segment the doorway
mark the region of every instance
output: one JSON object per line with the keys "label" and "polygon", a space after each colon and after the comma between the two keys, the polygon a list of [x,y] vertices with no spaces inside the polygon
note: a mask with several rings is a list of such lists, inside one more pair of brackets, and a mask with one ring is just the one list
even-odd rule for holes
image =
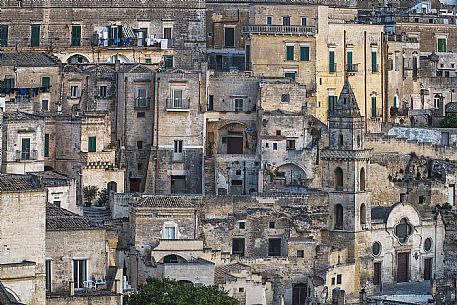
{"label": "doorway", "polygon": [[424,280],[431,280],[432,278],[432,258],[425,258],[424,261]]}
{"label": "doorway", "polygon": [[243,138],[241,137],[227,137],[227,154],[243,154]]}
{"label": "doorway", "polygon": [[408,282],[409,278],[409,252],[405,252],[407,253],[398,253],[397,256],[397,282],[399,283],[404,282]]}

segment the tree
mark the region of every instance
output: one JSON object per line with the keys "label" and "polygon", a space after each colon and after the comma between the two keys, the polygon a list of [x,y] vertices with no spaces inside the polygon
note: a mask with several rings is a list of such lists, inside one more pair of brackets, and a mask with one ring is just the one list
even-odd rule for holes
{"label": "tree", "polygon": [[181,284],[172,279],[164,278],[148,278],[145,285],[142,286],[137,293],[130,296],[127,301],[128,305],[204,305],[239,305],[238,301],[228,296],[226,293],[215,286],[194,286],[191,284]]}
{"label": "tree", "polygon": [[441,123],[441,127],[448,128],[456,128],[457,126],[457,114],[451,113],[452,114],[447,114],[444,119]]}
{"label": "tree", "polygon": [[108,203],[109,199],[109,192],[107,188],[105,188],[98,192],[98,196],[97,201],[98,206],[104,206]]}
{"label": "tree", "polygon": [[98,190],[98,187],[93,185],[89,186],[84,186],[83,191],[83,195],[87,203],[90,205],[95,198],[96,198]]}

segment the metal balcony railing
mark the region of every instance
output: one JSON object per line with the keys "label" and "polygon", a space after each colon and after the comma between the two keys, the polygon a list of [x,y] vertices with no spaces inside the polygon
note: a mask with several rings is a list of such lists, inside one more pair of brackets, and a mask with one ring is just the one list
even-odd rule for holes
{"label": "metal balcony railing", "polygon": [[167,98],[166,101],[166,106],[168,111],[179,110],[185,110],[189,109],[190,99],[188,98]]}
{"label": "metal balcony railing", "polygon": [[346,72],[353,73],[358,72],[358,64],[347,64],[346,67]]}
{"label": "metal balcony railing", "polygon": [[249,26],[243,26],[243,33],[250,34],[278,34],[299,35],[315,35],[315,27],[307,26],[293,26],[271,25],[251,25]]}
{"label": "metal balcony railing", "polygon": [[38,152],[37,150],[33,150],[27,151],[16,150],[16,160],[20,160],[24,161],[31,160],[37,160],[38,158]]}

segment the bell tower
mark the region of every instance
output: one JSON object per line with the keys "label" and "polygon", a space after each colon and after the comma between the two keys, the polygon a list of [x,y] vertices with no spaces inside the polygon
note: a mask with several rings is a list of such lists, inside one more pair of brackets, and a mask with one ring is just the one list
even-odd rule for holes
{"label": "bell tower", "polygon": [[364,149],[365,125],[353,91],[347,78],[334,109],[329,119],[329,147],[321,152],[323,171],[323,189],[329,193],[330,211],[329,230],[350,233],[358,232],[370,229],[370,196],[368,190],[370,158],[369,151]]}

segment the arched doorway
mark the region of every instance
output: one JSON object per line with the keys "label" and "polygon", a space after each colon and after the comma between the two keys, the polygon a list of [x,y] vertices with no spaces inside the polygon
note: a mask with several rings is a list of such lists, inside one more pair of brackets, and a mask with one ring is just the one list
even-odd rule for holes
{"label": "arched doorway", "polygon": [[107,184],[107,188],[109,193],[113,192],[117,192],[117,183],[113,181],[111,181]]}
{"label": "arched doorway", "polygon": [[337,167],[334,172],[334,186],[335,190],[340,191],[344,190],[343,189],[343,170],[339,167]]}

